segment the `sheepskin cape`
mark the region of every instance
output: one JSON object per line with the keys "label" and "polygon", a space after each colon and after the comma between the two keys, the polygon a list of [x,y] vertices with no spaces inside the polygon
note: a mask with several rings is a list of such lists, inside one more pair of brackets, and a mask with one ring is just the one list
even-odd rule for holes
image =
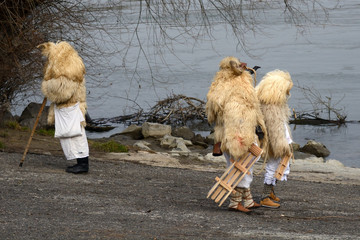
{"label": "sheepskin cape", "polygon": [[[220,69],[216,74],[207,95],[206,112],[208,120],[210,124],[215,124],[214,131],[214,138],[215,142],[221,142],[221,150],[228,153],[236,159],[241,158],[248,150],[252,143],[258,140],[255,131],[257,125],[261,126],[266,136],[266,131],[265,126],[260,108],[260,104],[257,98],[253,85],[253,80],[249,72],[243,71],[240,75],[234,74],[230,67],[226,67],[226,58],[220,64]],[[239,61],[235,57],[229,60]]]}
{"label": "sheepskin cape", "polygon": [[[45,97],[46,97],[52,102],[50,106],[48,118],[48,123],[53,125],[55,120],[54,115],[54,103],[59,108],[69,107],[75,105],[78,101],[80,104],[80,108],[85,118],[87,106],[86,100],[85,73],[85,67],[81,58],[73,47],[68,42],[61,42],[55,43],[49,42],[38,45],[42,49],[42,53],[47,59],[44,70],[44,78],[41,85],[41,89]],[[85,121],[81,124],[85,127]]]}
{"label": "sheepskin cape", "polygon": [[287,103],[288,96],[290,95],[290,91],[293,85],[291,78],[289,73],[279,70],[275,70],[266,74],[261,81],[256,87],[256,93],[261,105],[261,110],[263,114],[268,135],[269,142],[267,152],[269,158],[278,158],[290,154],[291,150],[286,137],[286,126],[290,134],[289,120],[290,114],[290,110]]}

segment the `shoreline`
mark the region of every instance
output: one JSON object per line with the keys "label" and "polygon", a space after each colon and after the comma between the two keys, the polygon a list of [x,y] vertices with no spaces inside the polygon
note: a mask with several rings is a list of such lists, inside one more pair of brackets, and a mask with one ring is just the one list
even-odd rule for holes
{"label": "shoreline", "polygon": [[[184,169],[189,169],[204,172],[223,172],[226,168],[226,162],[223,156],[213,158],[211,149],[197,146],[189,146],[190,153],[178,152],[174,149],[161,147],[159,139],[148,138],[141,140],[135,140],[122,134],[117,134],[109,138],[96,139],[88,138],[89,141],[106,141],[113,140],[130,147],[130,151],[126,153],[109,153],[99,152],[94,149],[90,148],[90,161],[94,160],[102,162],[132,162],[150,166],[154,166]],[[327,183],[352,184],[360,185],[360,168],[345,167],[340,161],[332,159],[327,160],[299,152],[294,152],[295,157],[295,161],[291,163],[291,171],[289,175],[289,179],[297,179],[303,181],[315,181]],[[55,156],[64,158],[64,165],[66,163],[59,140],[51,136],[46,136],[35,134],[31,143],[28,154],[37,154],[47,156]],[[4,154],[11,153],[18,153],[22,154],[29,139],[30,133],[27,131],[1,128],[0,142],[2,142],[7,146],[2,150]],[[261,158],[254,166],[254,173],[258,173],[263,168]],[[149,149],[144,150],[136,145],[140,142],[144,143],[141,145],[147,145]],[[25,165],[27,164],[25,159]]]}
{"label": "shoreline", "polygon": [[[204,172],[218,172],[222,174],[226,168],[225,158],[222,156],[213,158],[211,152],[204,156],[199,156],[195,157],[191,160],[183,161],[186,156],[173,155],[165,152],[157,152],[139,151],[132,153],[108,153],[101,156],[96,156],[92,159],[99,161],[118,161],[131,162],[151,166],[173,168],[186,169]],[[331,159],[324,162],[323,158],[309,157],[310,158],[296,159],[291,164],[289,178],[295,180],[327,183],[360,185],[360,168],[353,168],[344,166],[340,161]],[[254,175],[258,176],[262,176],[264,173],[261,160],[254,165]]]}

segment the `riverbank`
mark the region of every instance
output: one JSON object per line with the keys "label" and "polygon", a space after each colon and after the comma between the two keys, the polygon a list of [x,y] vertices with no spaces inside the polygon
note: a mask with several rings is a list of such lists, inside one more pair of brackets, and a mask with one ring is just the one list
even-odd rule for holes
{"label": "riverbank", "polygon": [[[90,146],[91,159],[101,161],[118,161],[118,160],[143,164],[151,166],[189,169],[199,171],[211,172],[224,171],[226,167],[225,159],[223,156],[217,157],[212,157],[211,150],[211,146],[207,148],[196,145],[188,146],[189,154],[178,153],[172,149],[161,147],[159,139],[149,138],[140,141],[136,140],[129,136],[120,134],[116,134],[111,137],[96,139],[89,139],[89,142],[99,142],[114,141],[128,147],[129,152],[125,153],[109,153],[103,152]],[[340,184],[351,184],[360,185],[360,169],[347,167],[337,160],[318,158],[312,155],[299,152],[294,152],[295,159],[291,164],[291,177],[297,180],[310,181],[315,181]],[[63,157],[63,153],[58,139],[48,135],[35,133],[32,140],[28,153],[52,156]],[[5,146],[2,151],[13,153],[23,153],[28,141],[30,132],[6,128],[0,128],[0,140]],[[262,174],[263,163],[260,161],[254,165],[255,173]],[[144,150],[136,146],[141,142],[146,145],[149,150]],[[27,165],[26,158],[24,165]]]}

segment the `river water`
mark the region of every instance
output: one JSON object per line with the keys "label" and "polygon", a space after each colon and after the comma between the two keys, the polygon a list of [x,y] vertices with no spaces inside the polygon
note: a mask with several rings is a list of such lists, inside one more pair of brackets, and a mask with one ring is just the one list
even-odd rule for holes
{"label": "river water", "polygon": [[[257,73],[258,82],[269,70],[280,69],[289,71],[296,86],[292,90],[289,105],[297,111],[312,110],[311,104],[305,99],[304,94],[300,88],[304,86],[319,92],[324,98],[331,97],[332,104],[340,101],[336,107],[341,109],[347,116],[347,120],[355,121],[344,126],[292,126],[293,139],[302,146],[310,139],[321,142],[331,151],[331,155],[326,159],[337,159],[347,166],[354,167],[360,167],[360,148],[358,147],[360,130],[359,119],[360,87],[359,83],[360,71],[359,63],[360,57],[360,3],[356,0],[340,1],[339,7],[329,12],[329,20],[326,24],[308,27],[302,35],[294,26],[284,22],[282,10],[274,9],[266,10],[266,19],[259,19],[263,31],[255,34],[250,32],[246,37],[248,48],[253,57],[249,57],[241,49],[237,49],[235,39],[231,34],[226,32],[226,28],[223,24],[213,25],[213,32],[214,39],[204,39],[196,43],[190,40],[188,44],[174,44],[171,49],[176,56],[164,50],[160,58],[147,39],[153,29],[146,25],[140,26],[140,36],[149,53],[155,53],[150,59],[153,68],[151,73],[146,62],[141,58],[135,76],[140,76],[142,80],[132,77],[133,72],[120,67],[123,63],[123,56],[119,54],[108,59],[109,66],[113,66],[115,70],[105,79],[105,87],[102,88],[90,83],[88,85],[88,102],[89,112],[92,118],[113,117],[136,112],[140,107],[146,110],[155,105],[156,101],[163,99],[173,94],[181,94],[206,100],[206,95],[213,77],[217,70],[220,60],[226,56],[237,56],[251,67],[255,65],[261,66]],[[127,66],[135,65],[135,61],[139,49],[135,47],[129,49]],[[107,134],[88,133],[89,137],[102,137],[121,131],[125,126],[119,126]],[[129,9],[123,13],[136,18],[135,10]],[[132,32],[120,32],[122,38],[130,37]],[[159,81],[150,80],[150,73],[157,77]],[[171,71],[159,60],[162,56]],[[325,4],[333,4],[334,1],[324,1]],[[116,21],[109,17],[106,21]],[[131,8],[139,7],[133,4]],[[116,34],[116,29],[111,30]]]}

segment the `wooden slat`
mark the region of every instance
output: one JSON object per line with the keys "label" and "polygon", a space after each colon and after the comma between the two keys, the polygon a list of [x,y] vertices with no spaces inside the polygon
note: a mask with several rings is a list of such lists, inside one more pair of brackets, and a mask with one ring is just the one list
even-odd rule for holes
{"label": "wooden slat", "polygon": [[279,180],[281,180],[281,179],[286,168],[291,157],[292,156],[287,156],[283,157],[279,164],[277,169],[275,173],[275,178]]}
{"label": "wooden slat", "polygon": [[208,194],[208,199],[211,195],[211,199],[218,203],[220,200],[219,206],[221,206],[231,193],[235,191],[235,187],[239,184],[246,174],[250,174],[250,169],[256,161],[260,158],[262,151],[263,150],[254,144],[250,148],[248,154],[243,157],[240,161],[232,161],[232,165],[229,166],[221,177],[221,178],[215,177],[216,183],[211,189]]}
{"label": "wooden slat", "polygon": [[[224,179],[225,177],[233,167],[235,163],[235,161],[233,164],[229,166],[221,177],[220,180]],[[220,182],[217,182],[211,189],[208,194],[207,198],[211,197],[210,196],[213,192],[218,186]]]}

